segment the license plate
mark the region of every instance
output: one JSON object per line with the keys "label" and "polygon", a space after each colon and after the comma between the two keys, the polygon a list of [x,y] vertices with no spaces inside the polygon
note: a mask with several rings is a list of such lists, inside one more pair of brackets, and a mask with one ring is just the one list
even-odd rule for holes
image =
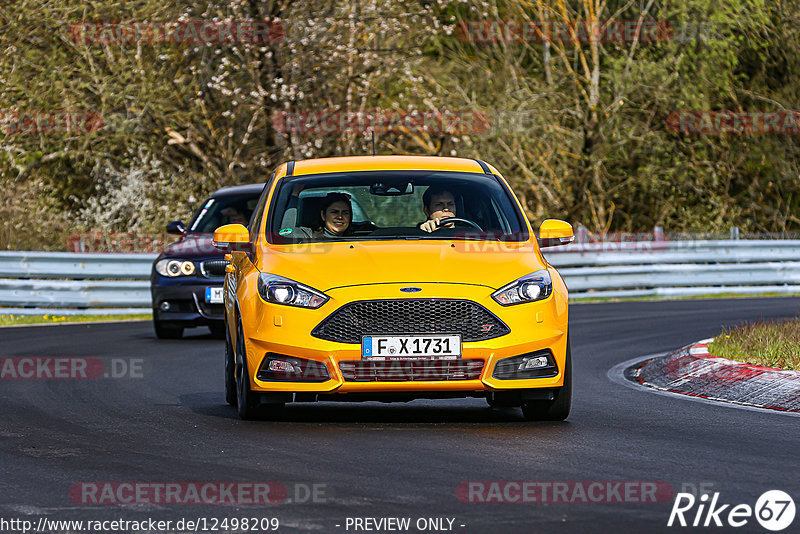
{"label": "license plate", "polygon": [[439,335],[435,336],[420,335],[416,336],[363,336],[362,341],[362,360],[407,360],[418,359],[441,360],[456,360],[460,358],[461,352],[461,340],[460,335]]}
{"label": "license plate", "polygon": [[223,287],[206,287],[205,300],[208,303],[223,303]]}

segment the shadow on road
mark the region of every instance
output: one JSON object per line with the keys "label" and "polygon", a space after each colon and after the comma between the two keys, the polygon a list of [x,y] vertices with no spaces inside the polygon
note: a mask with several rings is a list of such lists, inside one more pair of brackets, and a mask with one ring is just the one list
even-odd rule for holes
{"label": "shadow on road", "polygon": [[[443,400],[442,401],[418,400],[407,403],[381,403],[377,402],[347,403],[320,402],[314,403],[294,403],[287,405],[282,412],[261,421],[263,423],[278,422],[285,423],[372,423],[405,425],[410,424],[437,425],[453,423],[491,424],[504,423],[515,423],[521,426],[535,425],[562,426],[569,422],[526,422],[520,410],[511,408],[497,409],[489,408],[483,399]],[[198,414],[229,419],[239,419],[235,408],[220,402],[224,395],[221,391],[180,395],[180,403]]]}

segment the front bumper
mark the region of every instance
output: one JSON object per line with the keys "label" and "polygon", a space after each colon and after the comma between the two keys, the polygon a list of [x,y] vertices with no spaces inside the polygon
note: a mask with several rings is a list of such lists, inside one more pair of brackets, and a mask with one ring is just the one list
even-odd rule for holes
{"label": "front bumper", "polygon": [[[473,300],[502,320],[511,330],[505,335],[486,340],[462,343],[461,361],[481,361],[480,370],[472,375],[462,375],[454,379],[432,375],[430,381],[423,375],[411,380],[353,380],[351,370],[362,362],[361,345],[357,343],[342,343],[313,337],[311,333],[321,322],[339,308],[355,300],[404,299],[399,289],[409,284],[385,284],[335,289],[327,292],[331,299],[317,311],[270,304],[260,299],[240,299],[240,303],[246,302],[253,307],[243,311],[243,325],[252,390],[260,392],[339,394],[398,393],[440,394],[453,393],[482,396],[489,392],[559,387],[563,385],[567,340],[567,293],[559,279],[552,295],[543,301],[504,307],[496,303],[490,296],[492,290],[486,286],[455,284],[413,284],[423,290],[414,297]],[[267,352],[324,363],[330,378],[322,383],[257,380],[256,375]],[[492,376],[499,361],[505,358],[547,350],[551,350],[556,369],[555,374],[538,378],[499,379]]]}
{"label": "front bumper", "polygon": [[[212,324],[220,324],[224,319],[224,304],[214,304],[206,303],[206,287],[223,287],[221,282],[207,280],[189,281],[167,285],[159,285],[151,284],[151,293],[154,319],[160,322],[176,326],[206,326]],[[171,305],[168,311],[161,310],[161,305],[165,301]]]}

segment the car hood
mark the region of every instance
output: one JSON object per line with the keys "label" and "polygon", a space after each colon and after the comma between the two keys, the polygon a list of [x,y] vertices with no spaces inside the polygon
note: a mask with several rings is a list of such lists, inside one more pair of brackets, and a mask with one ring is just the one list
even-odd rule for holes
{"label": "car hood", "polygon": [[477,285],[497,289],[528,273],[545,268],[540,255],[531,243],[507,243],[468,241],[413,241],[333,243],[315,243],[300,245],[267,246],[259,267],[261,271],[280,275],[323,291],[350,286],[385,283],[455,283]]}
{"label": "car hood", "polygon": [[196,234],[185,234],[177,241],[166,246],[160,257],[178,257],[190,259],[197,257],[219,256],[220,258],[225,254],[221,251],[212,245],[213,234],[209,233],[198,233]]}

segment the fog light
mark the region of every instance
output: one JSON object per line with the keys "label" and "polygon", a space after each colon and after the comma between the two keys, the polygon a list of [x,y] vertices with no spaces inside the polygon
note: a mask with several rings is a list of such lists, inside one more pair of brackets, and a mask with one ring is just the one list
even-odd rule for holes
{"label": "fog light", "polygon": [[549,348],[531,353],[505,358],[499,361],[496,365],[492,374],[493,377],[499,379],[521,379],[551,377],[558,375],[558,370],[551,352]]}
{"label": "fog light", "polygon": [[167,301],[163,301],[160,305],[159,307],[161,311],[169,311],[171,306],[169,302]]}
{"label": "fog light", "polygon": [[267,353],[263,359],[256,376],[257,380],[268,381],[313,382],[323,382],[331,379],[326,366],[323,362],[321,362],[274,353]]}
{"label": "fog light", "polygon": [[270,360],[268,366],[269,371],[289,373],[299,372],[299,369],[295,369],[295,368],[291,363],[281,360]]}
{"label": "fog light", "polygon": [[535,357],[523,357],[523,363],[520,364],[518,368],[519,370],[530,369],[536,369],[548,366],[548,358],[545,356],[539,356]]}

